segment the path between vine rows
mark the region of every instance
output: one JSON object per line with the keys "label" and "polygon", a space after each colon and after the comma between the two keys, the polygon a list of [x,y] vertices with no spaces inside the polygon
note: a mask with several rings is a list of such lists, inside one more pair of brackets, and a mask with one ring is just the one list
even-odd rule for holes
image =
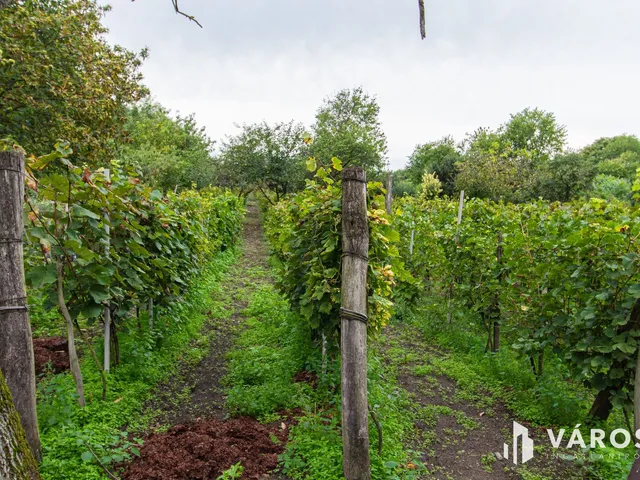
{"label": "path between vine rows", "polygon": [[[261,283],[269,282],[267,252],[257,205],[249,204],[243,232],[242,254],[223,282],[219,292],[212,293],[227,311],[227,318],[208,321],[202,334],[211,337],[208,354],[195,364],[184,362],[176,375],[157,389],[154,400],[146,408],[157,412],[157,432],[147,437],[139,458],[130,465],[123,476],[125,480],[215,479],[225,470],[240,460],[245,468],[243,479],[285,479],[277,471],[277,457],[286,442],[288,430],[279,423],[264,426],[247,417],[231,418],[225,408],[224,388],[220,383],[226,372],[226,356],[245,320],[243,313],[248,300]],[[392,325],[385,330],[383,340],[374,346],[398,381],[399,386],[408,392],[413,404],[407,414],[411,415],[415,427],[406,447],[417,452],[428,471],[420,475],[420,479],[464,480],[515,479],[522,478],[522,469],[505,460],[495,460],[495,453],[501,453],[503,443],[509,440],[514,417],[502,404],[483,401],[483,391],[471,396],[459,390],[455,381],[434,366],[432,360],[448,354],[428,344],[420,332],[410,326]],[[528,471],[545,475],[537,478],[581,478],[547,452],[537,452],[536,457],[525,466]],[[545,433],[530,429],[534,441]],[[273,444],[273,434],[279,439],[279,445]],[[161,425],[169,425],[165,432]]]}
{"label": "path between vine rows", "polygon": [[[264,274],[267,267],[267,252],[257,205],[249,202],[247,215],[244,223],[241,256],[223,280],[220,290],[211,293],[226,313],[223,319],[208,320],[201,335],[210,337],[208,353],[196,363],[182,362],[177,374],[157,389],[154,400],[147,405],[147,409],[156,412],[157,423],[155,427],[159,431],[148,436],[141,450],[141,456],[128,467],[123,478],[129,480],[215,479],[234,464],[241,462],[244,468],[243,479],[278,479],[283,477],[268,473],[277,469],[277,458],[287,440],[288,428],[280,422],[264,426],[254,419],[246,417],[230,418],[225,406],[224,388],[220,383],[226,373],[226,356],[245,320],[243,312],[252,293],[263,283],[269,281],[269,276]],[[279,441],[277,446],[272,439],[275,434]],[[172,426],[164,433],[162,426]]]}
{"label": "path between vine rows", "polygon": [[409,413],[414,421],[414,431],[407,447],[421,454],[420,458],[428,471],[417,478],[443,480],[456,479],[488,480],[499,479],[583,479],[587,477],[583,469],[561,459],[549,448],[543,446],[549,444],[545,428],[536,428],[521,420],[518,421],[527,427],[535,445],[534,458],[524,466],[515,466],[512,461],[502,458],[504,442],[512,445],[512,426],[517,417],[498,399],[492,398],[489,392],[462,388],[438,366],[438,361],[452,354],[429,343],[418,329],[409,325],[391,325],[386,328],[384,337],[381,342],[380,353],[390,371],[396,374],[398,383],[409,395],[412,405]]}

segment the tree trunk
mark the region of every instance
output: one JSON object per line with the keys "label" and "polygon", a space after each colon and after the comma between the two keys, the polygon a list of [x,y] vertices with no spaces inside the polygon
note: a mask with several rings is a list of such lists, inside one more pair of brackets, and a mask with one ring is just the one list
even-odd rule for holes
{"label": "tree trunk", "polygon": [[343,169],[342,198],[342,247],[343,251],[341,296],[342,302],[341,314],[342,400],[343,472],[346,480],[370,480],[370,472],[367,387],[367,280],[369,237],[366,200],[366,174],[360,166]]}
{"label": "tree trunk", "polygon": [[35,371],[31,329],[26,304],[22,241],[23,233],[24,165],[24,153],[16,151],[0,152],[0,366],[12,395],[16,409],[20,417],[28,442],[37,461],[41,460],[41,451],[36,412],[36,402]]}
{"label": "tree trunk", "polygon": [[590,410],[588,414],[588,417],[595,420],[599,420],[606,421],[610,414],[613,407],[611,400],[611,395],[609,390],[603,390],[598,393]]}
{"label": "tree trunk", "polygon": [[63,272],[64,266],[61,262],[56,265],[57,271],[57,295],[59,308],[67,324],[68,350],[70,365],[70,369],[75,385],[80,407],[85,407],[85,403],[83,379],[75,346],[74,325],[66,305],[64,297],[63,278]]}
{"label": "tree trunk", "polygon": [[35,480],[40,479],[36,462],[28,442],[17,411],[14,405],[10,391],[6,383],[4,376],[0,370],[0,478],[10,480]]}

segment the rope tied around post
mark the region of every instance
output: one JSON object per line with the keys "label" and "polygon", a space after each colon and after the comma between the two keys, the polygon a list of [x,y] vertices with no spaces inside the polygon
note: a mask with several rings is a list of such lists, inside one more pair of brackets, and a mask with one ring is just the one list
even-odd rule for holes
{"label": "rope tied around post", "polygon": [[355,257],[368,262],[369,259],[368,256],[362,255],[358,253],[354,252],[345,252],[342,254],[342,258],[346,257],[347,256]]}
{"label": "rope tied around post", "polygon": [[351,310],[341,307],[340,310],[340,318],[346,320],[360,321],[366,325],[368,324],[368,316],[364,314]]}

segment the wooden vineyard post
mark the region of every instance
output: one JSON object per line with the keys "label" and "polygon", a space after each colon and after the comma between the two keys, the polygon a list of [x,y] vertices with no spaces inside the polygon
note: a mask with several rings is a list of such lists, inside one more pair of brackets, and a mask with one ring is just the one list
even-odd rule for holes
{"label": "wooden vineyard post", "polygon": [[[104,308],[104,356],[103,363],[104,371],[109,372],[110,370],[111,337],[111,310],[109,300],[106,301],[108,302]],[[105,168],[104,173],[106,181],[110,182],[110,170]],[[105,248],[105,255],[109,255],[110,251],[109,242]],[[110,228],[108,224],[105,229],[108,236],[110,233]],[[108,214],[105,214],[105,220],[109,223],[109,218]]]}
{"label": "wooden vineyard post", "polygon": [[31,330],[27,308],[27,300],[24,279],[23,247],[22,240],[24,227],[23,216],[25,160],[23,152],[15,151],[0,151],[0,368],[4,375],[25,432],[27,440],[36,459],[41,460],[41,450],[36,412],[36,393],[34,356]]}
{"label": "wooden vineyard post", "polygon": [[413,254],[414,248],[415,228],[415,222],[412,222],[412,228],[410,236],[410,245],[409,249],[411,257]]}
{"label": "wooden vineyard post", "polygon": [[341,347],[342,369],[341,376],[342,402],[343,472],[346,480],[370,480],[367,384],[367,279],[369,236],[366,199],[367,191],[365,170],[360,167],[351,167],[343,169],[342,184],[342,247],[343,251],[341,296],[342,302],[340,311],[341,321]]}
{"label": "wooden vineyard post", "polygon": [[393,180],[393,176],[390,172],[387,178],[387,180],[385,202],[386,213],[391,216],[392,210],[392,194]]}
{"label": "wooden vineyard post", "polygon": [[154,310],[153,299],[151,296],[148,300],[148,308],[149,326],[149,330],[153,332],[154,326]]}
{"label": "wooden vineyard post", "polygon": [[[493,316],[494,314],[493,329],[493,340],[492,344],[493,348],[493,352],[498,352],[500,343],[500,313],[499,296],[496,292],[494,300],[494,309]],[[498,282],[502,283],[502,275],[503,237],[502,232],[498,232],[498,244],[496,253],[499,272],[498,277]]]}
{"label": "wooden vineyard post", "polygon": [[[451,324],[452,316],[451,303],[453,295],[453,282],[449,285],[448,298],[448,304],[447,319],[447,323]],[[459,206],[458,211],[457,222],[458,228],[461,223],[464,201],[464,190],[460,190],[460,195]],[[459,234],[457,231],[456,236],[456,242],[460,241],[459,240]]]}

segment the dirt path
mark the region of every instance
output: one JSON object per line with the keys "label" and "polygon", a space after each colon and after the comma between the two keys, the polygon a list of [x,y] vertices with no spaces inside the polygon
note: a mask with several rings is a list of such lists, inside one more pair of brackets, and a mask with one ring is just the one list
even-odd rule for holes
{"label": "dirt path", "polygon": [[581,479],[586,477],[584,472],[556,458],[551,452],[540,447],[544,431],[528,428],[536,446],[534,458],[524,466],[517,466],[501,457],[505,441],[511,445],[512,426],[517,417],[502,404],[492,398],[488,392],[466,390],[461,388],[437,366],[437,360],[447,353],[428,345],[420,331],[413,327],[405,325],[394,325],[387,328],[381,353],[389,369],[397,375],[398,383],[408,392],[413,404],[411,413],[415,423],[414,437],[408,447],[415,451],[424,452],[421,459],[429,471],[420,477],[426,479],[484,480],[505,479]]}
{"label": "dirt path", "polygon": [[244,312],[251,297],[261,284],[271,280],[266,271],[268,257],[257,204],[249,202],[244,226],[240,257],[230,269],[217,289],[212,293],[215,303],[200,338],[194,340],[196,352],[198,342],[209,342],[205,355],[190,361],[187,351],[183,357],[178,373],[157,388],[154,401],[147,404],[147,410],[154,412],[156,432],[148,435],[141,450],[141,456],[128,466],[123,478],[130,480],[216,479],[225,470],[238,463],[244,467],[244,475],[240,478],[281,478],[266,475],[278,467],[278,454],[282,452],[287,435],[278,426],[264,425],[249,417],[230,418],[225,406],[223,379],[227,372],[226,358],[245,322]]}
{"label": "dirt path", "polygon": [[267,254],[257,205],[249,203],[243,231],[240,257],[226,278],[220,290],[212,293],[223,311],[224,321],[209,319],[202,334],[210,337],[208,354],[195,365],[187,363],[182,365],[180,371],[158,390],[156,400],[148,407],[159,411],[159,424],[174,425],[197,421],[203,418],[213,418],[221,420],[226,418],[224,389],[221,385],[221,379],[227,374],[225,358],[244,319],[242,312],[246,307],[248,300],[257,287],[256,281],[246,282],[252,269],[266,267]]}

